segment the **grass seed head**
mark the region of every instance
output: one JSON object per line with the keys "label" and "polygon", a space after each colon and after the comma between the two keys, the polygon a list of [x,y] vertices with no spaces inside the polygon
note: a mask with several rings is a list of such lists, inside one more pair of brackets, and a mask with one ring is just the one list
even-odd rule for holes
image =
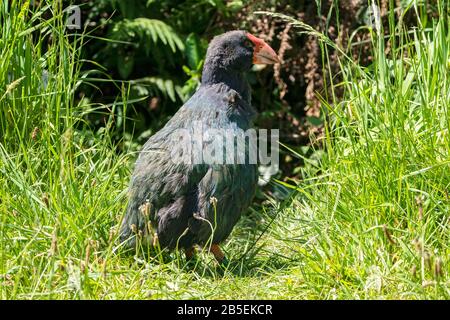
{"label": "grass seed head", "polygon": [[39,128],[37,127],[35,127],[32,132],[31,137],[32,140],[35,141],[39,132]]}
{"label": "grass seed head", "polygon": [[150,214],[151,205],[149,201],[150,200],[146,200],[146,202],[139,207],[139,210],[141,213],[145,218],[149,218]]}
{"label": "grass seed head", "polygon": [[439,257],[435,259],[434,268],[434,274],[436,278],[441,277],[444,275],[442,267],[442,259]]}
{"label": "grass seed head", "polygon": [[42,195],[42,199],[41,197],[43,203],[44,203],[47,208],[49,208],[49,197],[47,193],[43,193]]}
{"label": "grass seed head", "polygon": [[391,244],[396,244],[396,243],[392,237],[392,236],[386,225],[383,225],[383,231],[386,237]]}
{"label": "grass seed head", "polygon": [[57,252],[57,228],[55,227],[53,231],[51,241],[51,245],[48,254],[49,257],[54,256]]}
{"label": "grass seed head", "polygon": [[211,197],[210,200],[210,204],[212,204],[215,209],[217,206],[218,201],[216,197]]}
{"label": "grass seed head", "polygon": [[159,246],[159,238],[157,233],[155,232],[153,236],[153,244],[152,242],[153,247],[155,247]]}
{"label": "grass seed head", "polygon": [[417,268],[414,264],[411,269],[411,273],[413,277],[416,277],[417,273]]}

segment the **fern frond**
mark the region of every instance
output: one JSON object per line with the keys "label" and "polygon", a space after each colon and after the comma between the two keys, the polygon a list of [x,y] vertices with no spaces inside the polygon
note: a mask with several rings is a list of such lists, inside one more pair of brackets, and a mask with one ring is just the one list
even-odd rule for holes
{"label": "fern frond", "polygon": [[176,101],[177,95],[182,101],[184,97],[181,93],[181,87],[175,84],[173,80],[169,79],[165,79],[158,77],[144,77],[146,78],[136,79],[129,82],[140,92],[140,95],[146,95],[155,94],[155,88],[164,95],[169,97],[172,101]]}
{"label": "fern frond", "polygon": [[[172,28],[161,20],[144,18],[135,18],[137,19],[130,20],[126,19],[117,23],[112,32],[112,36],[117,40],[122,40],[139,37],[141,43],[147,43],[151,42],[155,44],[160,42],[171,47],[172,52],[180,51],[184,51],[184,43]],[[145,48],[149,50],[149,45]]]}

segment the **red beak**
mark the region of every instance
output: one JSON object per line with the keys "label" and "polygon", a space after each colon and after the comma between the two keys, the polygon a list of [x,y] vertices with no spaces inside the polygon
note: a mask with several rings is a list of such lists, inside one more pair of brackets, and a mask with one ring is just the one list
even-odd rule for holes
{"label": "red beak", "polygon": [[280,60],[275,52],[265,41],[261,39],[256,37],[249,33],[247,33],[247,35],[248,39],[252,41],[255,47],[254,49],[253,62],[255,64],[271,64],[280,63]]}

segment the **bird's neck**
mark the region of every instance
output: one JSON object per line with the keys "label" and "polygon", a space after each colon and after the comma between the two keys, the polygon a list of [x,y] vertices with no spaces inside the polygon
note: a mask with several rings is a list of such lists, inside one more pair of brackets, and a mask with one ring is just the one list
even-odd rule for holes
{"label": "bird's neck", "polygon": [[250,103],[250,87],[246,78],[246,74],[243,72],[241,72],[226,70],[222,67],[212,62],[205,64],[202,75],[202,80],[201,85],[205,86],[217,84],[224,84],[239,93],[243,99]]}

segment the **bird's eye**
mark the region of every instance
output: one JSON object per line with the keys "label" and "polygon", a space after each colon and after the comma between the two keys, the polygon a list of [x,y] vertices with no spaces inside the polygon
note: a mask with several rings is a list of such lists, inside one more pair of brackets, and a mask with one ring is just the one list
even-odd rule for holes
{"label": "bird's eye", "polygon": [[248,47],[253,47],[254,46],[252,42],[248,39],[246,39],[245,42],[245,46]]}

